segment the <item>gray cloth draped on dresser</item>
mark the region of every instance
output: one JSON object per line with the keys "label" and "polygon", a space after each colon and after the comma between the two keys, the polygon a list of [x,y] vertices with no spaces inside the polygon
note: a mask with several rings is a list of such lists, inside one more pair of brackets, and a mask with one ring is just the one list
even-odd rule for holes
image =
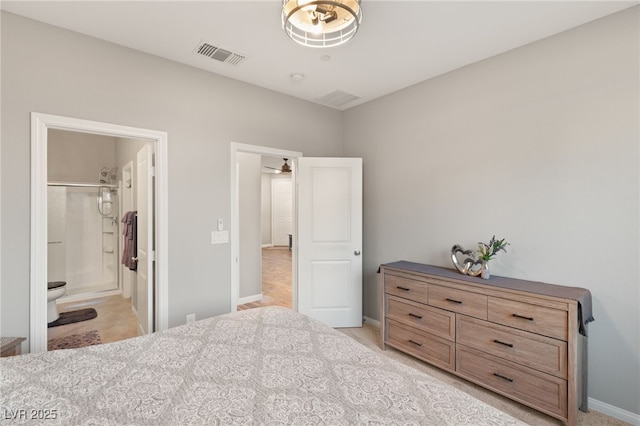
{"label": "gray cloth draped on dresser", "polygon": [[[586,289],[578,287],[570,287],[520,279],[514,280],[508,278],[492,275],[490,279],[486,280],[478,277],[464,276],[467,280],[485,285],[524,291],[543,295],[561,297],[578,301],[578,315],[579,333],[584,336],[587,336],[587,329],[586,325],[594,320],[592,312],[592,297],[590,291]],[[427,273],[437,271],[440,275],[456,279],[460,277],[460,273],[455,270],[436,266],[422,264],[406,261],[398,261],[381,265],[381,266],[394,267],[416,272]]]}

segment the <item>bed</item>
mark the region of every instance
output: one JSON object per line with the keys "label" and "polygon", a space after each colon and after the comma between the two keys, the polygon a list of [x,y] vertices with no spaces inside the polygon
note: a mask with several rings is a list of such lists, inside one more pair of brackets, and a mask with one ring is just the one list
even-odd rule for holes
{"label": "bed", "polygon": [[0,395],[2,423],[18,424],[75,425],[87,424],[112,425],[312,424],[335,425],[357,424],[448,425],[520,425],[518,420],[446,384],[369,349],[344,334],[303,315],[284,308],[268,307],[227,314],[152,334],[108,344],[0,359]]}

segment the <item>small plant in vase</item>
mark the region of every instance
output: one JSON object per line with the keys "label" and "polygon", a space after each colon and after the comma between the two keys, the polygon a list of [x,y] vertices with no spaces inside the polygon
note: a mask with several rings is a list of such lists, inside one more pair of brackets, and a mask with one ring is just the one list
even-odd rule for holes
{"label": "small plant in vase", "polygon": [[499,240],[496,239],[495,234],[488,243],[480,242],[478,244],[478,249],[479,257],[482,261],[481,277],[485,279],[489,279],[490,275],[488,263],[492,258],[496,256],[499,251],[507,252],[505,247],[510,244],[506,242],[504,238]]}

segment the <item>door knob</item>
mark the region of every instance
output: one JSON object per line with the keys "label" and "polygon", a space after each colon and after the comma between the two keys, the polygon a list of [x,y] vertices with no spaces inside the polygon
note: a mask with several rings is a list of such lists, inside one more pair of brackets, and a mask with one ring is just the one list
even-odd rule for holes
{"label": "door knob", "polygon": [[354,255],[357,256],[358,256],[362,253],[358,250],[356,250],[355,252],[354,250]]}

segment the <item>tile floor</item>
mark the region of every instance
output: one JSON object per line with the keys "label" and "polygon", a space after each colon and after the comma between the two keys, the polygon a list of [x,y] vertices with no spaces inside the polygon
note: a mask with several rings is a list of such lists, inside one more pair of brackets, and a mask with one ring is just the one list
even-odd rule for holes
{"label": "tile floor", "polygon": [[120,294],[112,296],[104,297],[82,301],[65,303],[58,305],[58,311],[63,312],[77,310],[87,308],[92,308],[96,309],[98,316],[93,319],[71,324],[48,328],[48,339],[58,338],[75,334],[81,334],[93,330],[98,330],[103,343],[112,342],[128,338],[137,336],[137,320],[135,315],[131,308],[131,303],[130,299],[122,298]]}

